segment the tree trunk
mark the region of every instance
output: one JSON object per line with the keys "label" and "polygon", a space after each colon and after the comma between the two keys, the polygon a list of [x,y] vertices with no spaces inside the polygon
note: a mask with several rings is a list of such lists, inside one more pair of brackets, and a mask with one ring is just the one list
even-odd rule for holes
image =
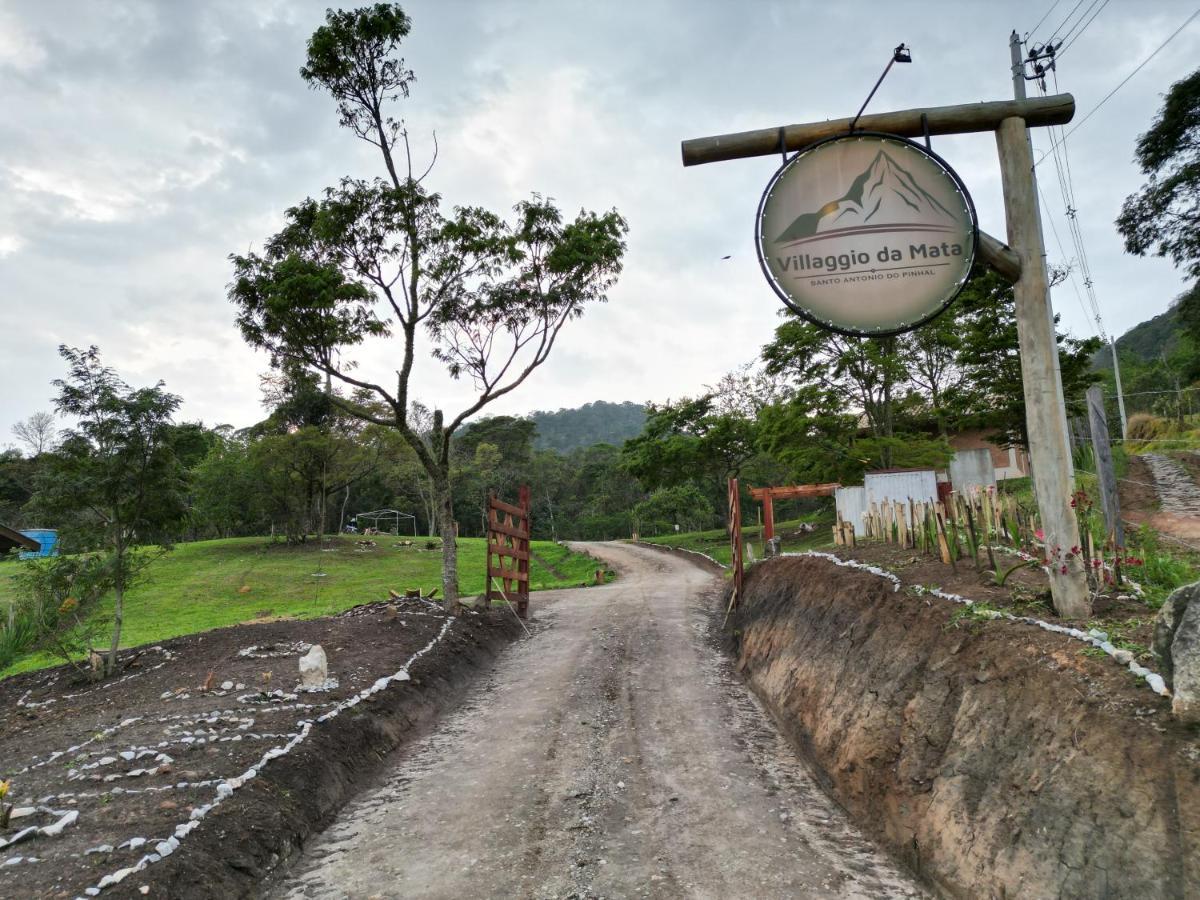
{"label": "tree trunk", "polygon": [[117,576],[114,583],[114,605],[113,632],[105,666],[105,674],[110,677],[116,672],[117,660],[117,654],[120,642],[123,620],[124,568],[124,549],[122,540],[118,535],[116,551]]}
{"label": "tree trunk", "polygon": [[442,590],[445,601],[445,608],[448,614],[455,615],[459,614],[459,604],[456,539],[452,495],[449,479],[447,475],[442,475],[435,484],[439,503],[439,523],[442,542]]}

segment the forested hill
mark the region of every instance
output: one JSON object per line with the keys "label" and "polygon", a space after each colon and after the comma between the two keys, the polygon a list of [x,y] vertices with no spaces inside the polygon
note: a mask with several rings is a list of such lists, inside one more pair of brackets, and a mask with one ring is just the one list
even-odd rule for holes
{"label": "forested hill", "polygon": [[642,404],[631,402],[614,403],[603,401],[595,401],[576,408],[553,411],[534,411],[527,416],[537,424],[536,448],[564,452],[598,443],[607,443],[619,446],[626,440],[640,433],[646,418],[645,408]]}
{"label": "forested hill", "polygon": [[[1172,305],[1168,310],[1135,326],[1117,339],[1117,348],[1123,359],[1128,353],[1140,362],[1150,362],[1164,353],[1169,356],[1175,348],[1182,330],[1177,305]],[[1105,346],[1099,349],[1093,359],[1093,366],[1097,369],[1112,369],[1111,351]]]}

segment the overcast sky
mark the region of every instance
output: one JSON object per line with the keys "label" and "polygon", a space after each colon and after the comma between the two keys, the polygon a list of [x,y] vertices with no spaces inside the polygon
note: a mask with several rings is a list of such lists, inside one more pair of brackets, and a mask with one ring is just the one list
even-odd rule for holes
{"label": "overcast sky", "polygon": [[[755,355],[776,326],[779,302],[757,268],[752,241],[753,216],[762,190],[779,162],[774,156],[683,169],[678,148],[681,138],[853,115],[898,42],[913,47],[913,65],[895,67],[870,106],[871,111],[1010,98],[1008,33],[1031,31],[1054,2],[655,2],[596,3],[417,0],[403,4],[414,24],[404,55],[418,78],[403,113],[422,153],[436,129],[441,152],[431,183],[451,203],[482,204],[503,212],[534,190],[554,197],[565,210],[618,208],[631,223],[625,271],[609,302],[569,326],[548,365],[494,412],[575,406],[595,399],[650,401],[691,394]],[[326,2],[139,2],[0,0],[0,376],[0,448],[14,422],[51,405],[51,380],[64,372],[56,346],[99,344],[106,360],[134,385],[162,380],[185,400],[182,418],[245,426],[262,417],[257,379],[267,361],[242,344],[226,294],[230,253],[261,247],[286,208],[348,174],[374,176],[378,159],[338,126],[331,99],[306,88],[298,75],[307,37],[322,21]],[[1196,19],[1068,140],[1079,217],[1106,326],[1117,334],[1165,309],[1184,284],[1168,261],[1127,256],[1112,224],[1123,198],[1143,182],[1132,160],[1135,139],[1151,122],[1169,85],[1188,74],[1200,59],[1200,19]],[[1193,12],[1197,1],[1109,2],[1059,62],[1059,87],[1076,95],[1078,121]],[[982,229],[1003,237],[1002,199],[993,137],[935,137],[934,148],[956,168],[973,194]],[[454,412],[469,395],[430,362],[417,373],[414,395]],[[1073,334],[1094,332],[1072,288],[1058,288],[1054,303]],[[1038,167],[1051,219],[1066,241],[1067,231],[1053,164]],[[387,347],[365,352],[362,371],[386,373],[395,367]],[[1033,37],[1044,40],[1077,4],[1062,0]],[[1064,260],[1047,225],[1049,258]]]}

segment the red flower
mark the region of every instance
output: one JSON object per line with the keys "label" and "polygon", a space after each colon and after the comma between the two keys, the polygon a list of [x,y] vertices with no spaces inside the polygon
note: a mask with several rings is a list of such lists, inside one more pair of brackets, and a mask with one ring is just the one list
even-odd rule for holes
{"label": "red flower", "polygon": [[1061,574],[1066,575],[1068,572],[1068,567],[1065,563],[1061,567]]}

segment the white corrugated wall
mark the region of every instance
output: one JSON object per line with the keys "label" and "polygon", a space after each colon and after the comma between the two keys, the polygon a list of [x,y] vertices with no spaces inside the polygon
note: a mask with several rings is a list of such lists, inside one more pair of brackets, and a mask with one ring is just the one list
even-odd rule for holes
{"label": "white corrugated wall", "polygon": [[853,523],[856,535],[861,536],[865,535],[865,526],[863,520],[863,514],[867,508],[865,487],[838,487],[835,492],[835,503],[838,514],[842,520]]}
{"label": "white corrugated wall", "polygon": [[867,473],[864,478],[864,486],[866,494],[865,504],[868,509],[872,503],[881,503],[885,501],[907,503],[912,500],[934,503],[937,499],[937,485],[935,472],[931,470],[885,473]]}

